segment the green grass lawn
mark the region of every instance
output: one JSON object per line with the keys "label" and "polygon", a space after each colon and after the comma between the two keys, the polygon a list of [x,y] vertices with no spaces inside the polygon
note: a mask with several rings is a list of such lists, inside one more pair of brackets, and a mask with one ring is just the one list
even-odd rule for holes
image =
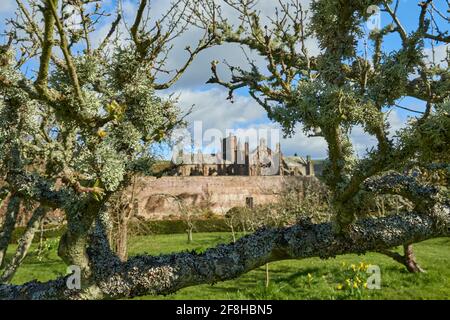
{"label": "green grass lawn", "polygon": [[[266,268],[262,267],[246,274],[237,279],[212,285],[204,285],[186,288],[170,296],[142,297],[138,299],[450,299],[450,239],[443,238],[426,241],[415,245],[415,253],[421,265],[428,272],[423,274],[409,274],[403,266],[380,254],[371,253],[364,255],[347,255],[327,260],[313,259],[283,261],[269,264],[270,283],[267,289],[265,285]],[[232,241],[229,233],[194,233],[194,242],[187,245],[185,234],[142,236],[132,238],[129,247],[130,254],[146,253],[153,254],[176,252],[189,249],[201,250],[219,243],[226,243]],[[65,272],[65,266],[57,256],[55,243],[41,262],[33,252],[27,257],[14,279],[14,284],[36,279],[43,281],[57,277]],[[381,290],[364,290],[362,281],[357,289],[339,288],[340,284],[345,285],[347,279],[355,279],[354,273],[349,270],[353,264],[357,267],[361,262],[378,265],[381,270]],[[359,277],[364,280],[365,272],[360,272]],[[9,254],[15,249],[11,246]]]}

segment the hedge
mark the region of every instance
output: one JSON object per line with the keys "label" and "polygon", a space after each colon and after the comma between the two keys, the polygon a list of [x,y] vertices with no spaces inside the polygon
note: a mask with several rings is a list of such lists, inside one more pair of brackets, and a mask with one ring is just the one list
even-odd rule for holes
{"label": "hedge", "polygon": [[[62,236],[66,229],[66,226],[62,226],[61,228],[56,228],[56,226],[52,226],[48,228],[50,230],[44,230],[43,236],[47,239],[48,238],[54,238]],[[25,231],[25,227],[16,227],[13,232],[12,234],[11,241],[12,244],[16,244]],[[38,230],[35,235],[33,242],[39,242],[40,238],[40,230]]]}
{"label": "hedge", "polygon": [[[182,220],[148,220],[150,221],[136,222],[130,222],[129,227],[130,233],[142,235],[155,234],[169,234],[186,233],[186,223]],[[231,230],[226,224],[224,218],[211,218],[209,219],[197,219],[193,221],[194,225],[194,232],[226,232]],[[66,229],[66,225],[56,229],[55,226],[47,228],[50,230],[44,230],[43,234],[44,238],[56,238],[62,236]],[[25,231],[25,227],[16,227],[12,235],[11,242],[16,244]],[[38,231],[35,236],[33,242],[39,242],[40,236],[40,231]],[[147,232],[142,232],[143,229]]]}
{"label": "hedge", "polygon": [[[138,222],[139,224],[143,224],[143,228],[138,228],[140,229],[149,230],[143,234],[139,232],[135,232],[140,235],[153,234],[173,234],[186,233],[187,228],[186,223],[182,220],[175,219],[177,220],[151,220],[143,222]],[[209,219],[199,219],[193,220],[194,228],[194,232],[225,232],[231,230],[226,224],[224,219],[218,218],[211,218]],[[132,222],[130,226],[129,225],[130,230],[135,230],[138,226],[134,226]]]}

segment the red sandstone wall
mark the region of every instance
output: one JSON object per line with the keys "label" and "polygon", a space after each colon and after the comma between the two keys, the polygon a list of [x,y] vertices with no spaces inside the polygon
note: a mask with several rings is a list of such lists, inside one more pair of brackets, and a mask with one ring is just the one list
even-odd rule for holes
{"label": "red sandstone wall", "polygon": [[142,178],[138,181],[136,191],[136,199],[138,203],[139,215],[146,218],[155,219],[161,218],[172,214],[177,215],[181,213],[179,207],[179,202],[175,201],[171,196],[176,196],[183,199],[186,205],[191,205],[204,206],[208,203],[213,212],[220,214],[224,214],[230,209],[234,207],[245,206],[247,197],[253,197],[254,205],[264,204],[276,201],[279,193],[289,183],[301,184],[306,181],[313,179],[313,177],[275,176],[258,176],[254,177],[250,176],[221,176],[211,177],[193,176],[191,177],[164,177],[159,179],[153,178]]}

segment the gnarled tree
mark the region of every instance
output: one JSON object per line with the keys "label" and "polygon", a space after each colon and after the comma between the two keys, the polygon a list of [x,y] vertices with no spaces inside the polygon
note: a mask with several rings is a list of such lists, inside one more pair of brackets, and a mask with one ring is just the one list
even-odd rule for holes
{"label": "gnarled tree", "polygon": [[[171,130],[184,122],[174,100],[158,98],[156,91],[170,87],[184,72],[197,54],[213,44],[213,37],[205,33],[195,48],[187,48],[186,62],[176,70],[171,72],[165,68],[172,41],[186,31],[190,17],[186,16],[187,2],[178,1],[150,27],[149,4],[146,0],[141,1],[131,25],[123,21],[121,9],[111,19],[110,30],[101,41],[94,42],[99,21],[110,17],[97,0],[75,1],[44,0],[24,2],[17,0],[18,11],[15,19],[9,20],[9,40],[1,49],[0,76],[0,143],[1,173],[5,183],[1,195],[11,193],[0,241],[1,246],[0,255],[2,261],[16,221],[21,198],[41,204],[31,219],[25,236],[29,238],[47,208],[61,209],[67,217],[67,230],[60,240],[58,254],[69,265],[81,267],[84,279],[88,284],[92,275],[90,259],[87,252],[90,231],[100,212],[108,210],[108,200],[129,185],[133,175],[137,173],[151,174],[154,157],[151,151],[152,144],[162,141],[170,134]],[[10,280],[14,270],[29,245],[28,240],[19,249],[13,260],[14,268],[6,268],[2,281]],[[158,73],[164,73],[167,81],[161,84],[156,80]],[[29,68],[37,68],[36,74],[25,71]],[[40,28],[41,18],[44,25]]]}
{"label": "gnarled tree", "polygon": [[[420,7],[416,30],[407,31],[398,17],[399,1],[358,0],[354,1],[312,1],[309,10],[305,10],[300,0],[279,1],[273,15],[263,22],[257,7],[257,0],[223,0],[224,4],[233,9],[239,17],[239,24],[233,25],[220,14],[220,7],[211,2],[200,9],[191,8],[197,17],[196,25],[210,30],[221,43],[235,43],[256,52],[266,60],[267,66],[262,70],[250,60],[248,68],[230,65],[231,81],[221,80],[215,60],[211,64],[212,76],[207,83],[222,85],[229,90],[229,99],[233,100],[233,91],[247,87],[250,94],[267,112],[269,118],[280,124],[287,136],[292,135],[301,123],[304,132],[311,137],[322,136],[328,147],[328,159],[324,172],[324,180],[332,193],[337,233],[346,234],[359,216],[366,214],[363,207],[369,193],[387,193],[401,196],[411,202],[412,206],[425,212],[430,210],[436,202],[448,200],[450,86],[448,47],[443,47],[450,42],[449,33],[444,28],[450,19],[430,0],[417,2]],[[367,180],[386,175],[390,178],[397,177],[400,184],[402,176],[398,173],[421,172],[417,180],[424,184],[436,187],[439,191],[431,202],[413,190],[391,185],[392,189],[375,188],[367,189]],[[389,134],[389,120],[387,116],[392,108],[402,108],[398,102],[406,97],[411,97],[421,101],[416,103],[425,110],[408,110],[419,114],[393,139]],[[369,150],[364,158],[357,158],[349,135],[356,126],[362,127],[367,135],[373,136],[378,143],[377,148]],[[366,40],[364,28],[373,14],[378,14],[380,9],[392,22],[383,27],[374,25]],[[386,250],[385,253],[399,261],[404,261],[410,271],[421,271],[414,261],[410,245],[405,243],[405,256],[397,256]],[[398,48],[390,51],[384,50],[387,36],[397,37]],[[446,48],[446,57],[441,61],[435,61],[435,48]],[[311,55],[309,49],[312,38],[318,42],[319,54]],[[431,53],[426,57],[425,50],[427,45]]]}
{"label": "gnarled tree", "polygon": [[[403,49],[390,55],[383,55],[379,49],[384,35],[390,32],[403,33],[400,25],[384,29],[374,39],[377,49],[373,64],[355,54],[355,35],[367,17],[366,7],[383,1],[314,1],[312,7],[311,31],[304,29],[301,11],[285,7],[284,17],[277,16],[273,31],[260,26],[257,15],[251,12],[250,1],[228,2],[243,14],[242,26],[236,31],[219,17],[219,11],[212,2],[200,13],[197,8],[186,17],[185,4],[179,1],[152,29],[144,29],[147,1],[141,0],[133,26],[129,28],[130,40],[123,42],[113,42],[121,16],[113,21],[110,32],[96,49],[89,38],[95,16],[104,14],[88,0],[64,2],[45,0],[41,6],[32,0],[27,7],[18,0],[21,21],[11,21],[16,31],[2,51],[0,70],[1,109],[0,154],[8,191],[20,198],[32,199],[43,207],[62,208],[67,218],[67,231],[60,240],[59,255],[69,265],[76,265],[82,269],[82,289],[69,289],[66,276],[45,283],[31,282],[20,285],[0,284],[0,299],[114,299],[149,294],[168,294],[188,286],[231,279],[272,261],[313,257],[329,258],[340,254],[387,250],[397,246],[450,235],[450,206],[444,185],[394,172],[413,164],[431,172],[438,171],[448,176],[448,86],[448,72],[426,66],[420,58],[424,38],[447,41],[445,34],[431,34],[429,20],[425,18],[430,1],[426,3],[419,29],[411,35],[402,35]],[[141,255],[122,262],[111,249],[107,238],[108,220],[107,207],[109,198],[129,184],[132,173],[149,170],[152,160],[148,146],[162,139],[180,121],[174,103],[157,98],[155,90],[169,87],[188,66],[198,52],[222,41],[241,43],[256,50],[268,59],[270,75],[263,75],[254,66],[249,73],[238,68],[231,84],[220,81],[214,64],[212,82],[220,83],[231,89],[248,86],[253,97],[289,132],[301,121],[307,130],[319,127],[329,146],[329,163],[326,180],[334,195],[337,221],[316,224],[304,220],[290,227],[262,229],[231,244],[218,246],[200,254],[186,253],[155,256]],[[188,47],[188,62],[165,84],[156,83],[155,73],[161,71],[169,41],[187,26],[193,16],[207,31],[195,50]],[[383,108],[405,94],[416,96],[429,102],[425,115],[405,130],[396,144],[387,137]],[[411,211],[380,218],[358,217],[358,199],[363,192],[393,193],[402,195],[416,204]],[[349,128],[359,123],[379,140],[379,148],[362,161],[353,157],[348,137]],[[315,33],[324,51],[317,57],[309,57],[303,44],[308,31]],[[35,56],[39,58],[37,78],[20,71],[22,61]],[[39,28],[28,8],[41,13],[45,23],[43,32]],[[79,14],[81,27],[73,29],[69,24],[71,14]],[[14,50],[21,47],[24,56],[16,60]],[[63,59],[58,58],[55,45],[63,52]],[[74,54],[76,48],[82,48],[82,54]],[[414,70],[420,75],[411,79]]]}

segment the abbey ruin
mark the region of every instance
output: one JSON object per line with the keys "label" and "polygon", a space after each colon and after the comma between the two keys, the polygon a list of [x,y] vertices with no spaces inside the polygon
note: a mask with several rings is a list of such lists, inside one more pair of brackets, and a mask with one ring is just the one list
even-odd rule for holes
{"label": "abbey ruin", "polygon": [[267,145],[265,139],[260,139],[258,146],[251,152],[247,141],[242,144],[236,136],[231,135],[222,141],[221,152],[212,154],[198,153],[185,153],[181,152],[174,161],[177,166],[177,170],[175,175],[180,176],[278,176],[314,176],[314,164],[309,155],[306,159],[296,156],[288,157],[284,157],[281,151],[280,143],[276,143],[276,150],[271,150]]}
{"label": "abbey ruin", "polygon": [[258,146],[251,152],[248,142],[241,143],[236,136],[230,136],[222,140],[221,152],[213,154],[197,153],[180,153],[173,162],[175,169],[170,176],[166,176],[158,179],[150,177],[141,179],[136,193],[139,215],[149,219],[158,219],[173,215],[182,214],[180,205],[194,207],[207,207],[211,212],[223,215],[231,208],[266,204],[277,201],[277,197],[281,194],[287,184],[297,184],[301,190],[303,184],[315,179],[314,163],[309,156],[305,159],[297,156],[283,157],[279,142],[274,150],[269,148],[264,139],[260,139]]}

